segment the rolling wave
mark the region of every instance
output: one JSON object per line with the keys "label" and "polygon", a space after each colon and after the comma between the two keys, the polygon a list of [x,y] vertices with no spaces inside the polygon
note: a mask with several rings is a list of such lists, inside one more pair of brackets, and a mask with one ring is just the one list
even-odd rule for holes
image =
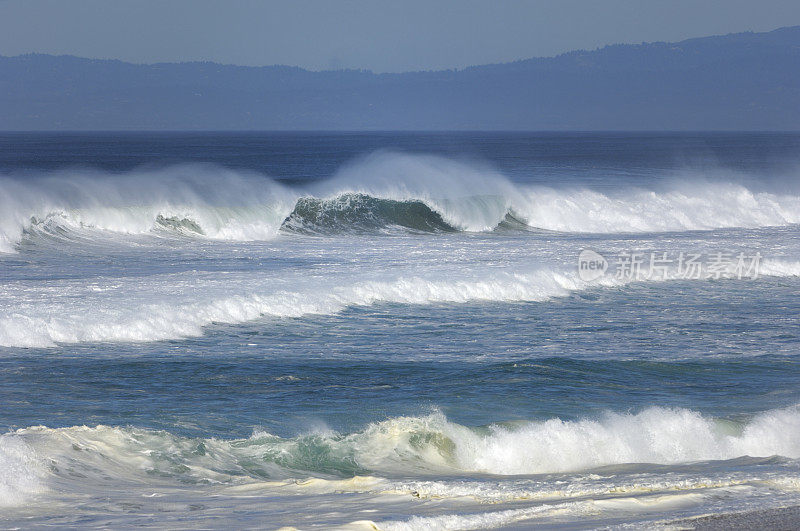
{"label": "rolling wave", "polygon": [[73,232],[102,231],[119,235],[166,233],[226,240],[270,240],[281,232],[312,234],[381,232],[395,227],[420,232],[484,231],[534,228],[548,231],[593,233],[659,232],[741,227],[777,226],[800,223],[800,196],[754,191],[735,183],[682,182],[667,190],[624,189],[614,193],[585,189],[559,189],[513,183],[492,169],[433,156],[377,153],[342,168],[332,179],[300,188],[288,187],[261,175],[210,166],[178,166],[157,170],[142,170],[119,175],[86,170],[66,170],[48,174],[0,176],[0,252],[13,252],[23,239],[44,236],[67,238]]}
{"label": "rolling wave", "polygon": [[[283,289],[276,288],[273,281],[245,284],[246,292],[236,289],[230,280],[223,284],[224,290],[215,292],[208,284],[193,297],[183,302],[172,297],[173,291],[181,291],[181,285],[168,284],[168,297],[138,298],[132,294],[141,290],[140,281],[134,278],[125,288],[118,278],[107,288],[95,285],[89,293],[79,286],[80,298],[72,297],[73,288],[63,286],[66,306],[49,296],[45,306],[34,305],[10,308],[6,315],[0,315],[0,347],[47,348],[61,344],[95,342],[148,342],[202,336],[206,326],[213,324],[239,324],[267,317],[294,318],[312,315],[332,315],[351,307],[384,303],[407,304],[456,304],[475,301],[512,302],[542,302],[588,289],[621,286],[633,281],[607,275],[591,281],[582,280],[575,270],[540,267],[526,271],[480,271],[475,275],[452,273],[392,277],[379,280],[344,280],[336,276],[287,286]],[[764,277],[795,277],[800,275],[800,262],[768,259],[762,262],[760,275]],[[666,278],[652,281],[666,281],[682,278],[671,269]],[[105,289],[112,290],[116,295],[106,296]]]}
{"label": "rolling wave", "polygon": [[310,435],[293,439],[281,439],[265,434],[254,434],[248,444],[263,444],[266,458],[287,469],[348,475],[369,473],[398,474],[411,470],[419,474],[429,473],[519,475],[572,472],[628,463],[674,464],[706,460],[726,460],[744,456],[757,457],[781,456],[791,458],[800,458],[800,412],[796,407],[766,412],[745,423],[709,418],[691,410],[654,407],[635,414],[608,413],[598,419],[567,421],[557,419],[473,428],[451,422],[439,413],[423,417],[401,417],[369,425],[364,431],[346,435]]}
{"label": "rolling wave", "polygon": [[422,232],[453,232],[458,230],[444,221],[440,213],[433,210],[423,202],[418,200],[401,201],[378,198],[364,194],[343,194],[327,200],[310,197],[303,197],[298,200],[292,212],[281,225],[282,231],[310,234],[322,234],[344,232],[374,232],[389,228],[396,227]]}
{"label": "rolling wave", "polygon": [[58,428],[34,427],[0,435],[0,503],[10,506],[51,487],[74,488],[75,480],[100,484],[112,477],[119,481],[140,482],[154,477],[183,484],[240,484],[244,481],[277,481],[306,476],[327,478],[321,484],[309,483],[311,489],[402,491],[413,488],[416,496],[500,496],[487,485],[472,485],[478,491],[464,491],[470,485],[416,482],[405,479],[388,484],[378,478],[356,482],[348,487],[330,479],[377,474],[387,478],[428,477],[442,475],[473,477],[475,473],[505,476],[569,473],[635,463],[673,464],[742,458],[800,458],[800,411],[797,406],[763,412],[744,422],[709,417],[688,409],[654,407],[635,413],[605,413],[599,417],[570,421],[559,419],[470,427],[454,423],[438,412],[422,417],[399,417],[377,422],[351,434],[313,433],[287,439],[258,431],[248,439],[186,438],[162,431],[107,426]]}
{"label": "rolling wave", "polygon": [[[300,317],[308,315],[332,315],[352,306],[366,306],[383,302],[406,304],[459,303],[477,300],[500,301],[542,301],[589,286],[573,274],[568,276],[553,270],[541,269],[526,274],[501,271],[474,279],[403,277],[382,281],[329,282],[276,291],[270,286],[262,286],[263,292],[232,294],[207,298],[185,304],[153,301],[135,305],[130,298],[105,301],[89,300],[83,312],[73,306],[59,310],[52,301],[45,311],[24,312],[12,310],[7,316],[0,316],[0,346],[17,347],[52,347],[59,343],[155,341],[203,335],[203,328],[213,323],[237,324],[265,317]],[[603,282],[614,283],[613,278]]]}

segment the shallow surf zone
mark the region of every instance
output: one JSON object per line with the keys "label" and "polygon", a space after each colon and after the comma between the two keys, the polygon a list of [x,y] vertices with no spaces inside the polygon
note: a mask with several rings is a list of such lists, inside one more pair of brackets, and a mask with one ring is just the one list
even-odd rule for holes
{"label": "shallow surf zone", "polygon": [[469,427],[451,421],[438,411],[422,417],[400,417],[374,423],[350,434],[324,431],[283,438],[257,431],[248,439],[188,438],[166,432],[126,427],[26,428],[0,436],[0,497],[6,525],[35,514],[34,523],[69,524],[99,513],[108,525],[151,521],[225,521],[254,524],[263,516],[280,525],[300,525],[305,521],[329,525],[374,525],[381,529],[475,529],[523,522],[606,521],[688,516],[700,510],[746,507],[750,503],[800,502],[800,483],[797,479],[800,444],[800,412],[797,407],[761,412],[745,420],[713,418],[688,409],[655,407],[632,413],[607,413],[598,417],[575,420],[550,419]]}
{"label": "shallow surf zone", "polygon": [[687,172],[670,185],[654,189],[625,188],[614,192],[580,188],[553,188],[515,182],[488,166],[435,156],[377,152],[346,165],[328,179],[305,184],[285,185],[268,176],[207,165],[185,165],[112,174],[84,168],[45,173],[16,173],[0,175],[0,252],[14,252],[22,242],[46,238],[69,240],[72,234],[109,233],[123,238],[138,235],[168,235],[238,241],[269,241],[281,233],[318,234],[380,232],[399,230],[415,232],[482,232],[512,228],[529,228],[570,233],[624,233],[705,230],[729,227],[783,226],[800,222],[800,195],[752,190],[736,182],[740,176],[730,175],[729,180],[703,181],[701,172]]}

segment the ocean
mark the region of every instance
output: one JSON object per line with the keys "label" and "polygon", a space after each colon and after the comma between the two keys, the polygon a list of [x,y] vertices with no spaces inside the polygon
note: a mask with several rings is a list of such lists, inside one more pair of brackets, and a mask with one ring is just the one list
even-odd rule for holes
{"label": "ocean", "polygon": [[797,506],[800,497],[800,134],[737,133],[3,133],[0,144],[0,527],[82,527],[427,529],[657,527],[703,515]]}

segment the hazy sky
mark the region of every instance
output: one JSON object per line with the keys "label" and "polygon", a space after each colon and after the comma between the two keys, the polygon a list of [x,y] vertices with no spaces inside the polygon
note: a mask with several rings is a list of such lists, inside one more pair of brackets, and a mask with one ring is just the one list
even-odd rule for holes
{"label": "hazy sky", "polygon": [[380,72],[451,68],[556,54],[573,49],[592,49],[609,43],[678,40],[691,37],[751,30],[764,32],[781,26],[800,25],[800,0],[485,0],[224,0],[0,0],[0,56],[35,52],[119,59],[136,62],[204,60],[245,65],[291,64],[311,69],[364,68]]}

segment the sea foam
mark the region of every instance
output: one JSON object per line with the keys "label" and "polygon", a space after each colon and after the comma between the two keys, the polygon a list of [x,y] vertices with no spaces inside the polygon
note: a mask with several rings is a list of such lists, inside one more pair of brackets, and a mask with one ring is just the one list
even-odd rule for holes
{"label": "sea foam", "polygon": [[34,450],[19,436],[12,434],[0,435],[0,506],[16,505],[24,502],[30,495],[44,491],[44,485],[42,479],[44,473],[42,465],[38,459]]}

